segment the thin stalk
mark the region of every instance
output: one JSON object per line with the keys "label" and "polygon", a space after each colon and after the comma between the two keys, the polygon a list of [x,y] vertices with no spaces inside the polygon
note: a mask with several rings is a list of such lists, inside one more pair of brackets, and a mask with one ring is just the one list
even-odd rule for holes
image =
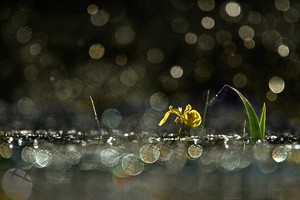
{"label": "thin stalk", "polygon": [[205,126],[206,118],[207,110],[209,103],[209,98],[210,90],[208,90],[207,93],[205,105],[203,113],[203,117],[202,126],[204,127]]}
{"label": "thin stalk", "polygon": [[96,123],[98,128],[99,134],[101,133],[100,124],[99,122],[97,113],[95,107],[94,102],[91,96],[90,97],[90,98],[93,110]]}
{"label": "thin stalk", "polygon": [[206,134],[204,127],[205,127],[206,118],[207,110],[209,103],[209,98],[210,90],[208,90],[207,93],[205,105],[203,113],[203,118],[202,123],[200,127],[200,139],[202,140]]}

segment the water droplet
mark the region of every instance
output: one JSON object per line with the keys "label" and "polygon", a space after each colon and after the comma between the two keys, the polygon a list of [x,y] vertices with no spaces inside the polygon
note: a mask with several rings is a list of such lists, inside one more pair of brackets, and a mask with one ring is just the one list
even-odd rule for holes
{"label": "water droplet", "polygon": [[188,149],[188,153],[190,157],[195,158],[199,158],[201,155],[203,151],[202,147],[200,145],[192,144]]}
{"label": "water droplet", "polygon": [[125,173],[132,176],[135,176],[139,174],[143,171],[144,167],[144,163],[139,160],[134,154],[129,154],[124,157],[123,156],[122,163],[122,168]]}
{"label": "water droplet", "polygon": [[140,152],[140,157],[144,162],[149,164],[152,163],[156,162],[159,159],[160,155],[160,151],[158,147],[156,145],[152,144],[147,144],[145,145],[141,148],[139,154]]}
{"label": "water droplet", "polygon": [[273,159],[277,162],[284,162],[282,161],[286,160],[288,154],[284,147],[283,146],[279,146],[277,147],[273,150],[272,155]]}

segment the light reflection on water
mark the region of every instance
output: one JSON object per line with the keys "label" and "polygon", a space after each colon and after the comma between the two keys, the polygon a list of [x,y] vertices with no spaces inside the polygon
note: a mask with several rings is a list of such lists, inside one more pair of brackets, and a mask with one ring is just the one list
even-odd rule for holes
{"label": "light reflection on water", "polygon": [[[27,131],[14,131],[15,135],[2,135],[2,144],[0,145],[2,186],[4,198],[17,199],[38,199],[42,196],[46,200],[48,191],[54,192],[57,198],[72,199],[90,199],[99,198],[112,199],[126,197],[131,194],[132,199],[148,199],[183,198],[187,195],[194,197],[201,197],[205,199],[241,199],[252,195],[255,186],[254,179],[267,184],[262,188],[255,188],[260,197],[272,196],[274,192],[286,197],[298,194],[298,192],[286,193],[299,182],[299,144],[270,144],[264,141],[252,144],[245,144],[239,135],[209,135],[203,141],[195,136],[180,139],[174,136],[162,138],[146,135],[139,137],[132,133],[120,133],[116,130],[111,131],[119,134],[106,140],[100,137],[84,138],[81,132],[79,139],[76,131],[72,130],[67,136],[74,139],[67,141],[62,131],[51,135],[64,139],[57,140],[41,137],[49,132],[39,133],[38,139],[23,136],[23,143],[18,142],[22,137],[16,133],[27,133]],[[274,189],[270,188],[267,183],[271,180]]]}

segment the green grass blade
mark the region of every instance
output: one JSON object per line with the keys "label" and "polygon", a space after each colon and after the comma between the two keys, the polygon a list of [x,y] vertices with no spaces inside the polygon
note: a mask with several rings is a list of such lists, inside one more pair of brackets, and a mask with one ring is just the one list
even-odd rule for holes
{"label": "green grass blade", "polygon": [[228,85],[229,88],[236,92],[242,101],[246,110],[248,118],[250,130],[251,138],[256,140],[258,139],[262,139],[261,131],[260,128],[260,124],[258,120],[258,118],[252,106],[248,100],[236,89]]}
{"label": "green grass blade", "polygon": [[266,120],[266,106],[264,102],[261,115],[259,123],[260,129],[261,138],[264,138],[265,136]]}

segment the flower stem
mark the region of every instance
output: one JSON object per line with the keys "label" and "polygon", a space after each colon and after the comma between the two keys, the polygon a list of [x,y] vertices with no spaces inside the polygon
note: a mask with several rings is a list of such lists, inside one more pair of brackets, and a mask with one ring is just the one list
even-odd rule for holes
{"label": "flower stem", "polygon": [[184,134],[184,123],[182,123],[178,131],[179,138],[180,136],[181,138]]}

